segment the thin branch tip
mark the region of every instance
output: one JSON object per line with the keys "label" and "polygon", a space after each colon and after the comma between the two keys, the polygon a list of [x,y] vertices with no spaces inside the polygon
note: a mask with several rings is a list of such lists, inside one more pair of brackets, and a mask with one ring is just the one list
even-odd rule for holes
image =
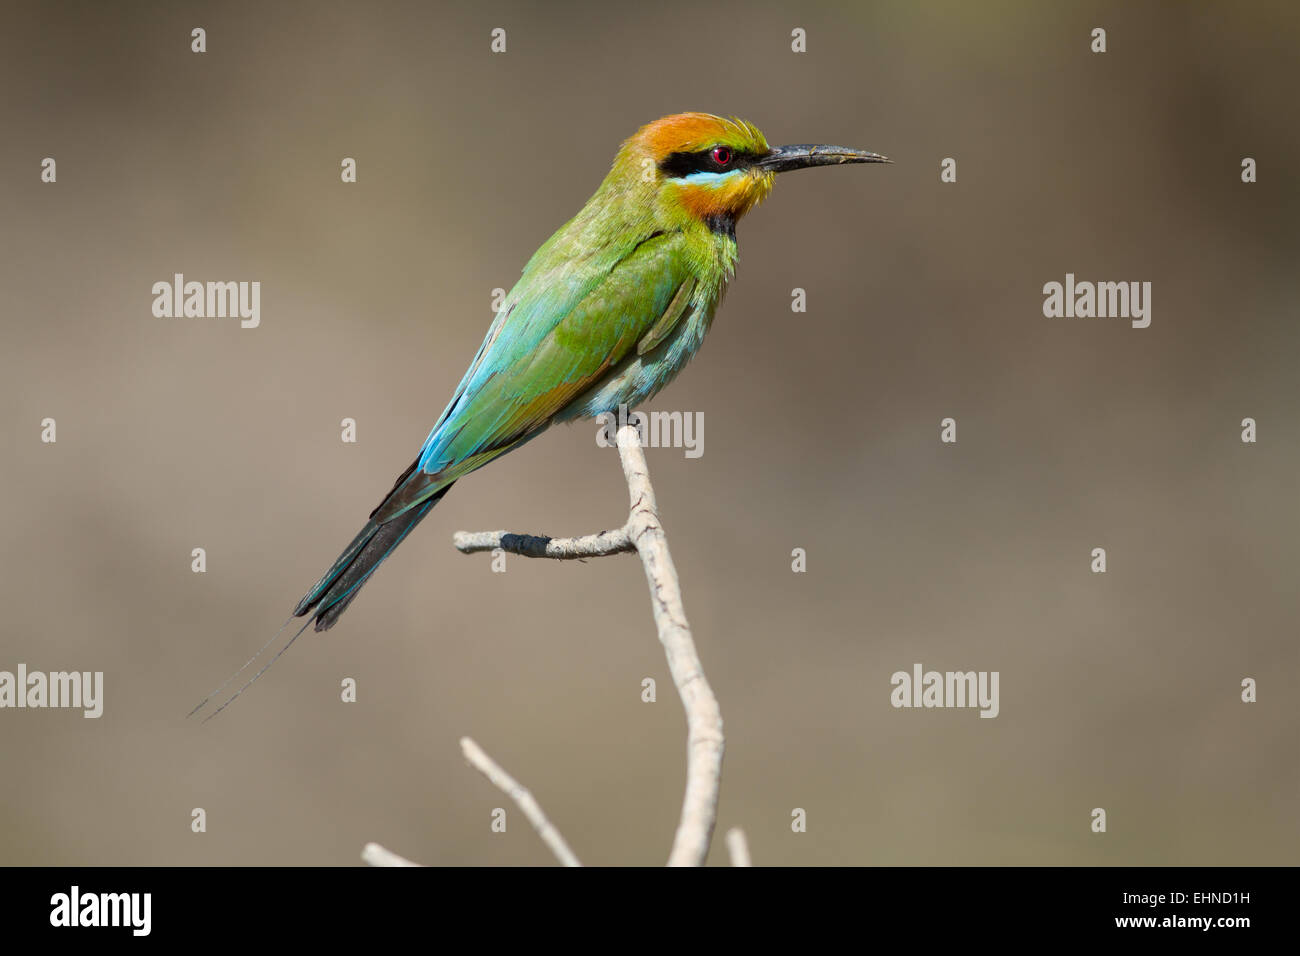
{"label": "thin branch tip", "polygon": [[462,752],[467,762],[484,776],[495,786],[512,799],[532,825],[542,840],[563,865],[571,867],[581,866],[580,862],[557,829],[549,820],[530,791],[511,776],[469,737],[462,737],[460,741]]}

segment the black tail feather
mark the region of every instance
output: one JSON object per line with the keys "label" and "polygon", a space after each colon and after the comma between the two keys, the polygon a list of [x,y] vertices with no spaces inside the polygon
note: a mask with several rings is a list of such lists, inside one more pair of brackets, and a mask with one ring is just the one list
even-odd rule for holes
{"label": "black tail feather", "polygon": [[373,572],[450,489],[448,485],[420,504],[382,524],[369,521],[321,580],[306,594],[294,609],[294,616],[315,615],[315,631],[326,631],[335,624]]}
{"label": "black tail feather", "polygon": [[[450,483],[416,506],[381,523],[370,519],[327,572],[297,604],[290,618],[313,615],[270,660],[206,719],[210,719],[222,711],[268,670],[313,622],[317,632],[327,630],[335,624],[373,572],[450,489]],[[193,716],[260,657],[275,638],[271,638],[250,660],[218,688],[203,699],[188,715]],[[398,490],[415,469],[414,464],[398,479],[388,497]]]}

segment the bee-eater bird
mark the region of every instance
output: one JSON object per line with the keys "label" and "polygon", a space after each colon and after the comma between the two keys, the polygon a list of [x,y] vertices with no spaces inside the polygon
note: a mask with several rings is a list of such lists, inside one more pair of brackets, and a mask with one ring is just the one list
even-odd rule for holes
{"label": "bee-eater bird", "polygon": [[698,351],[738,260],[735,228],[738,220],[770,193],[777,173],[817,166],[890,161],[877,153],[831,145],[793,145],[770,148],[763,134],[749,122],[692,112],[667,116],[646,125],[623,143],[606,178],[583,208],[536,251],[501,306],[472,362],[419,452],[344,551],[294,608],[292,616],[309,616],[299,631],[244,687],[256,680],[314,620],[316,632],[332,628],[377,568],[461,478],[535,437],[552,424],[637,407],[659,392]]}

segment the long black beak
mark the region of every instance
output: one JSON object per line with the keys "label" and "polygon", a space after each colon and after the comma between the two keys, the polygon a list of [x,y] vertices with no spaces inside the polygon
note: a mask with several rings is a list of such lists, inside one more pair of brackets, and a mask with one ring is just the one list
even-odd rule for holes
{"label": "long black beak", "polygon": [[773,172],[782,172],[810,167],[851,163],[892,163],[887,157],[877,153],[832,145],[797,144],[775,147],[767,154],[754,161],[756,167]]}

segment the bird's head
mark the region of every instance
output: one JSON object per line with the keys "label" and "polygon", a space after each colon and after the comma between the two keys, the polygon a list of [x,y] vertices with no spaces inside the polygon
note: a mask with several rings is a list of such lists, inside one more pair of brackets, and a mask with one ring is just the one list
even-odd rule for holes
{"label": "bird's head", "polygon": [[634,176],[654,186],[662,212],[671,218],[692,217],[718,232],[732,233],[736,221],[770,193],[777,173],[808,167],[849,163],[885,163],[890,161],[877,153],[831,145],[797,145],[770,147],[762,133],[754,125],[736,118],[728,119],[705,113],[692,112],[669,115],[646,125],[624,143],[614,167],[624,176]]}

